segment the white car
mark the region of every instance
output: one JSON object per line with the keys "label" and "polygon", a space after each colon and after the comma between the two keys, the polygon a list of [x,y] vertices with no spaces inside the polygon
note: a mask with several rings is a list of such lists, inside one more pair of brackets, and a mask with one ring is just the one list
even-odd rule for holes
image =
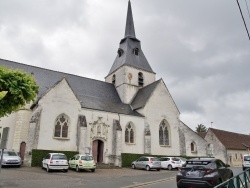
{"label": "white car", "polygon": [[[22,163],[22,160],[18,154],[14,151],[12,151],[4,150],[3,153],[2,166],[15,166],[20,167]],[[0,151],[0,161],[1,159],[1,149]]]}
{"label": "white car", "polygon": [[182,157],[178,157],[180,160],[183,167],[186,163],[187,159]]}
{"label": "white car", "polygon": [[44,168],[49,172],[53,170],[64,170],[62,171],[67,172],[69,167],[68,164],[67,158],[65,154],[61,153],[48,153],[43,159],[42,164],[42,168]]}
{"label": "white car", "polygon": [[250,154],[248,155],[243,155],[243,162],[242,163],[243,171],[248,168],[250,168]]}
{"label": "white car", "polygon": [[160,158],[161,164],[161,168],[171,170],[175,168],[181,168],[182,166],[182,164],[179,158],[175,157],[162,157]]}

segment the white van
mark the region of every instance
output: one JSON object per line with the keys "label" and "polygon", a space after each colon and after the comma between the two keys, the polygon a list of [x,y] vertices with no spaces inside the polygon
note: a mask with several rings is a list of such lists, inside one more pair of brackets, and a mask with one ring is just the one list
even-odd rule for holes
{"label": "white van", "polygon": [[243,172],[246,168],[250,168],[250,154],[246,155],[243,155],[243,164],[242,162]]}

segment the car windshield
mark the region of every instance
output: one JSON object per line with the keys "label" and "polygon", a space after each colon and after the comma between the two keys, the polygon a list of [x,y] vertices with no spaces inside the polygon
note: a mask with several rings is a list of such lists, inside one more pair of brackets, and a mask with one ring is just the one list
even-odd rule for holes
{"label": "car windshield", "polygon": [[90,161],[94,159],[93,158],[92,156],[82,156],[81,159],[86,161]]}
{"label": "car windshield", "polygon": [[15,152],[11,151],[4,151],[3,154],[3,156],[17,156],[17,154]]}
{"label": "car windshield", "polygon": [[184,158],[180,157],[180,158],[182,161],[186,161],[188,159]]}
{"label": "car windshield", "polygon": [[159,158],[152,158],[152,161],[160,161]]}
{"label": "car windshield", "polygon": [[250,156],[244,156],[244,161],[250,161]]}
{"label": "car windshield", "polygon": [[59,159],[63,160],[67,160],[66,156],[64,155],[53,155],[52,158],[54,160]]}
{"label": "car windshield", "polygon": [[213,164],[209,161],[187,161],[186,167],[190,167],[193,168],[191,167],[200,168],[212,168],[213,166]]}
{"label": "car windshield", "polygon": [[178,158],[172,158],[173,161],[180,161],[180,159]]}

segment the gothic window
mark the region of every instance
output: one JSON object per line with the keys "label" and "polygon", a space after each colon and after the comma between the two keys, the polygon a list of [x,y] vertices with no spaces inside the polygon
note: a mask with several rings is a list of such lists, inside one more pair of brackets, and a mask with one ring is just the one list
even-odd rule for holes
{"label": "gothic window", "polygon": [[57,138],[68,138],[69,128],[69,118],[64,114],[59,115],[56,119],[55,124],[54,137]]}
{"label": "gothic window", "polygon": [[139,49],[138,48],[134,48],[133,50],[133,54],[138,56],[139,52]]}
{"label": "gothic window", "polygon": [[191,145],[191,152],[197,152],[197,150],[195,142],[192,142]]}
{"label": "gothic window", "polygon": [[116,76],[115,73],[112,77],[112,84],[115,84],[116,80]]}
{"label": "gothic window", "polygon": [[144,84],[144,80],[143,75],[140,71],[138,74],[138,84],[139,86],[143,86]]}
{"label": "gothic window", "polygon": [[125,143],[131,143],[129,144],[134,143],[135,143],[135,135],[134,137],[135,132],[134,125],[133,127],[132,123],[130,123],[126,126],[125,131]]}
{"label": "gothic window", "polygon": [[123,53],[123,51],[120,47],[117,52],[119,57],[121,57]]}
{"label": "gothic window", "polygon": [[168,123],[164,120],[163,120],[160,125],[159,130],[159,144],[162,146],[166,146],[170,145],[169,132],[169,127]]}

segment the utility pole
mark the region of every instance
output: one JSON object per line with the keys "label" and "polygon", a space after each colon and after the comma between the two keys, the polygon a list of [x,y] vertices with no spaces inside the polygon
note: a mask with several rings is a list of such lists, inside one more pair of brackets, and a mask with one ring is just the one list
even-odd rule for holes
{"label": "utility pole", "polygon": [[212,123],[211,121],[211,129],[212,127],[213,121]]}

